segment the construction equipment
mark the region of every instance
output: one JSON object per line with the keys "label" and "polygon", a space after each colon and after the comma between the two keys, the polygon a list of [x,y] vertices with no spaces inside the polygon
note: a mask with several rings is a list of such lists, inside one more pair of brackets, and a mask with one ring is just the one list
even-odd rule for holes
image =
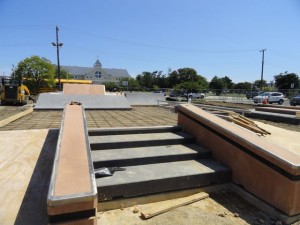
{"label": "construction equipment", "polygon": [[2,84],[1,101],[1,105],[5,105],[8,103],[15,104],[19,104],[23,105],[27,104],[28,100],[31,99],[30,94],[30,92],[27,86],[23,85],[21,80],[19,79],[6,78],[2,78]]}

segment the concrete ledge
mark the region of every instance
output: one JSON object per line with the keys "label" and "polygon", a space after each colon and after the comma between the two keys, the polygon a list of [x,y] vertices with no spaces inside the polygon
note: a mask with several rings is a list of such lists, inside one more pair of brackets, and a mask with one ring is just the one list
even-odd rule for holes
{"label": "concrete ledge", "polygon": [[300,213],[300,171],[299,166],[300,160],[300,156],[285,149],[271,143],[267,142],[255,134],[236,125],[223,120],[192,105],[180,105],[178,108],[178,125],[183,126],[185,132],[189,133],[195,136],[198,143],[212,151],[212,157],[232,169],[232,178],[233,182],[242,186],[247,190],[290,216],[295,215]]}
{"label": "concrete ledge", "polygon": [[281,105],[273,104],[258,104],[257,107],[269,107],[274,108],[285,109],[289,109],[300,110],[300,107],[294,106]]}
{"label": "concrete ledge", "polygon": [[300,108],[299,110],[295,109],[286,108],[270,107],[256,107],[255,110],[258,111],[267,112],[278,113],[291,115],[295,115],[295,116],[300,118]]}
{"label": "concrete ledge", "polygon": [[57,145],[56,152],[48,195],[47,206],[48,204],[48,213],[50,216],[54,216],[78,212],[78,214],[83,211],[96,209],[97,205],[97,190],[94,177],[94,172],[91,157],[85,116],[83,107],[80,105],[66,105],[63,115],[63,118]]}
{"label": "concrete ledge", "polygon": [[5,119],[0,121],[0,127],[2,127],[10,123],[11,122],[16,120],[32,112],[33,112],[33,108],[30,108],[17,114]]}

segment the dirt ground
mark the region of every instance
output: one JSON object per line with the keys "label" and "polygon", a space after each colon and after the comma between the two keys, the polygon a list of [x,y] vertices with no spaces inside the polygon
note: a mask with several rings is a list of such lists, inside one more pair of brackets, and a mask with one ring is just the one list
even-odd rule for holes
{"label": "dirt ground", "polygon": [[[221,190],[210,193],[210,197],[191,204],[177,208],[165,213],[146,220],[141,217],[141,210],[143,209],[143,205],[139,205],[122,209],[112,210],[98,213],[98,225],[104,225],[108,224],[113,225],[127,225],[131,224],[142,225],[187,225],[185,224],[206,225],[214,224],[223,225],[230,225],[234,224],[238,225],[253,224],[274,224],[278,225],[283,224],[283,222],[250,204],[235,193],[227,190]],[[162,201],[157,203],[151,203],[152,205],[157,204],[164,204]]]}

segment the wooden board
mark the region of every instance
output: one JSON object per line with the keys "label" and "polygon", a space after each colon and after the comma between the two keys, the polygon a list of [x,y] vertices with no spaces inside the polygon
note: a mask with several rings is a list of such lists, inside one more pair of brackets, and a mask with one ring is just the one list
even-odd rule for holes
{"label": "wooden board", "polygon": [[192,203],[206,198],[210,196],[208,194],[204,192],[200,192],[200,193],[192,195],[187,197],[169,200],[157,203],[147,205],[143,207],[142,206],[141,213],[143,217],[143,218],[147,219],[166,212],[176,208],[179,207],[190,204]]}

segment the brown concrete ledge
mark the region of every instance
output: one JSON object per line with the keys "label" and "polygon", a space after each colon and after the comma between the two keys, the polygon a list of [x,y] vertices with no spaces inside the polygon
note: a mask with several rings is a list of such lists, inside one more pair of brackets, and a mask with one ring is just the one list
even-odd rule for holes
{"label": "brown concrete ledge", "polygon": [[300,118],[300,109],[298,109],[298,110],[294,108],[294,109],[287,108],[271,107],[256,107],[255,110],[256,111],[269,112],[274,113],[278,113],[291,115],[295,115],[295,116]]}
{"label": "brown concrete ledge", "polygon": [[[97,204],[97,191],[94,176],[93,166],[90,153],[90,147],[89,143],[85,116],[83,107],[80,105],[66,105],[63,116],[56,152],[48,195],[47,206],[48,204],[48,214],[57,220],[60,218],[67,218],[69,221],[73,214],[77,219],[79,214],[91,216],[91,213],[95,215]],[[76,216],[75,213],[78,212]]]}
{"label": "brown concrete ledge", "polygon": [[281,105],[275,104],[257,104],[257,107],[267,107],[276,108],[285,109],[289,109],[300,110],[300,107],[294,106]]}
{"label": "brown concrete ledge", "polygon": [[295,153],[264,140],[255,134],[249,131],[206,112],[195,106],[190,105],[180,105],[178,108],[178,125],[183,126],[185,132],[189,133],[195,136],[198,143],[211,150],[213,158],[231,168],[232,172],[232,181],[237,184],[242,186],[247,190],[290,216],[300,214],[300,156]]}

